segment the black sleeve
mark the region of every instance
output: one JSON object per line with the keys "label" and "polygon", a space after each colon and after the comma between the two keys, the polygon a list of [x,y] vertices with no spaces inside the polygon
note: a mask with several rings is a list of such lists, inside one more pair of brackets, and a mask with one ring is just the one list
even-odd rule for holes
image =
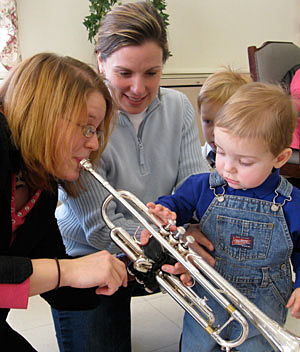
{"label": "black sleeve", "polygon": [[68,287],[63,287],[56,290],[48,291],[40,296],[45,299],[54,309],[61,310],[86,310],[96,308],[100,304],[101,296],[95,293],[96,287],[92,288],[84,289],[80,289]]}
{"label": "black sleeve", "polygon": [[0,284],[19,284],[23,282],[31,275],[33,270],[32,268],[32,264],[30,259],[25,257],[20,257],[0,256]]}

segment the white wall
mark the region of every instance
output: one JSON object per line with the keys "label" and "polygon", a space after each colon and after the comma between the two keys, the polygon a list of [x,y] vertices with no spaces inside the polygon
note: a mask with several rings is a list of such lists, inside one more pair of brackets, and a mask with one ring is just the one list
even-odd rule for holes
{"label": "white wall", "polygon": [[203,72],[213,72],[219,65],[231,65],[238,69],[248,69],[247,47],[251,45],[259,46],[266,40],[278,40],[299,42],[300,22],[299,0],[179,0],[169,0],[168,10],[172,20],[170,26],[170,42],[174,57],[169,61],[168,71]]}
{"label": "white wall", "polygon": [[17,9],[19,25],[19,35],[22,59],[26,58],[36,53],[46,51],[55,52],[59,54],[72,56],[88,63],[94,63],[93,46],[88,40],[87,30],[82,23],[85,16],[89,14],[89,0],[17,0]]}
{"label": "white wall", "polygon": [[[166,64],[164,73],[210,73],[225,65],[230,65],[234,68],[244,71],[248,71],[247,47],[251,45],[260,46],[264,41],[273,40],[292,41],[300,45],[300,0],[167,0],[167,11],[170,15],[169,38],[170,48],[173,55]],[[89,0],[17,0],[21,49],[23,58],[42,51],[50,51],[72,56],[89,63],[94,63],[93,46],[87,39],[87,32],[82,23],[84,17],[89,14]]]}

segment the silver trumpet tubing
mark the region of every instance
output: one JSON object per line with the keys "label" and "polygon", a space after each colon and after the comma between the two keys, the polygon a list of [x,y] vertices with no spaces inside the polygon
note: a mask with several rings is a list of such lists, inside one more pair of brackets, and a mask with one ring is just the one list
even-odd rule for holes
{"label": "silver trumpet tubing", "polygon": [[[153,261],[145,256],[144,251],[138,243],[127,231],[120,227],[116,227],[107,216],[106,211],[109,202],[116,198],[139,222],[142,226],[148,230],[154,239],[158,241],[165,251],[181,263],[193,279],[201,285],[229,314],[229,319],[221,326],[215,326],[215,315],[207,303],[207,299],[198,297],[190,287],[184,285],[177,277],[159,270],[156,274],[156,279],[158,283],[185,311],[189,313],[202,328],[221,346],[221,350],[228,351],[242,344],[247,339],[249,327],[246,318],[253,324],[268,341],[275,351],[292,352],[300,352],[300,338],[282,327],[276,322],[271,319],[259,309],[228,282],[200,256],[188,246],[195,241],[192,236],[187,236],[186,243],[180,239],[185,230],[179,227],[176,233],[169,231],[169,225],[165,226],[154,216],[150,213],[146,205],[131,193],[123,190],[117,191],[100,175],[94,170],[89,160],[84,159],[80,162],[81,167],[93,175],[110,194],[102,204],[102,216],[107,225],[111,230],[111,238],[131,260],[136,270],[147,273],[152,267]],[[241,330],[240,336],[233,340],[225,340],[220,336],[224,328],[229,325],[232,321],[236,321],[240,324]]]}

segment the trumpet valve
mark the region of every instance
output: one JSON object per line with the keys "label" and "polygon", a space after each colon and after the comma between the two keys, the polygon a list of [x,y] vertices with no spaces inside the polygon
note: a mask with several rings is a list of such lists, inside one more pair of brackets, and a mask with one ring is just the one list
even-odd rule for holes
{"label": "trumpet valve", "polygon": [[168,240],[170,244],[174,247],[178,246],[185,232],[185,229],[182,227],[178,227],[177,230],[177,232],[173,232],[169,235]]}
{"label": "trumpet valve", "polygon": [[189,237],[188,235],[182,245],[185,249],[188,249],[189,248],[191,244],[195,243],[195,238],[193,236],[189,235]]}
{"label": "trumpet valve", "polygon": [[171,219],[169,219],[168,222],[168,224],[162,227],[165,229],[163,230],[170,231],[170,227],[173,225],[176,225],[176,221]]}
{"label": "trumpet valve", "polygon": [[189,236],[186,237],[185,241],[180,241],[179,245],[178,246],[178,250],[181,254],[185,254],[189,253],[189,249],[190,245],[194,243],[195,241],[194,237],[189,235]]}
{"label": "trumpet valve", "polygon": [[146,273],[151,270],[153,265],[152,262],[152,261],[145,257],[140,257],[133,263],[134,269],[135,269],[140,272]]}
{"label": "trumpet valve", "polygon": [[177,232],[175,233],[173,233],[173,237],[178,240],[182,239],[184,234],[185,234],[186,231],[185,228],[180,226],[180,227],[177,228]]}
{"label": "trumpet valve", "polygon": [[177,236],[173,234],[169,236],[168,239],[169,243],[174,247],[178,245],[179,241],[179,238],[175,237]]}

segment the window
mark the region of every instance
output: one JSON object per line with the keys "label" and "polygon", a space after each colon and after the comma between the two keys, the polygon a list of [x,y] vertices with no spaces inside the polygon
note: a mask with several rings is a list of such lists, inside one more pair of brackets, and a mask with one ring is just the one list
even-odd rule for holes
{"label": "window", "polygon": [[[6,29],[4,28],[0,28],[0,51],[2,54],[2,51],[4,48],[9,37]],[[0,61],[0,79],[4,79],[3,78],[7,70],[5,68]]]}
{"label": "window", "polygon": [[0,0],[0,78],[2,78],[9,69],[17,62],[19,58],[18,47],[17,25],[17,21],[16,0]]}

